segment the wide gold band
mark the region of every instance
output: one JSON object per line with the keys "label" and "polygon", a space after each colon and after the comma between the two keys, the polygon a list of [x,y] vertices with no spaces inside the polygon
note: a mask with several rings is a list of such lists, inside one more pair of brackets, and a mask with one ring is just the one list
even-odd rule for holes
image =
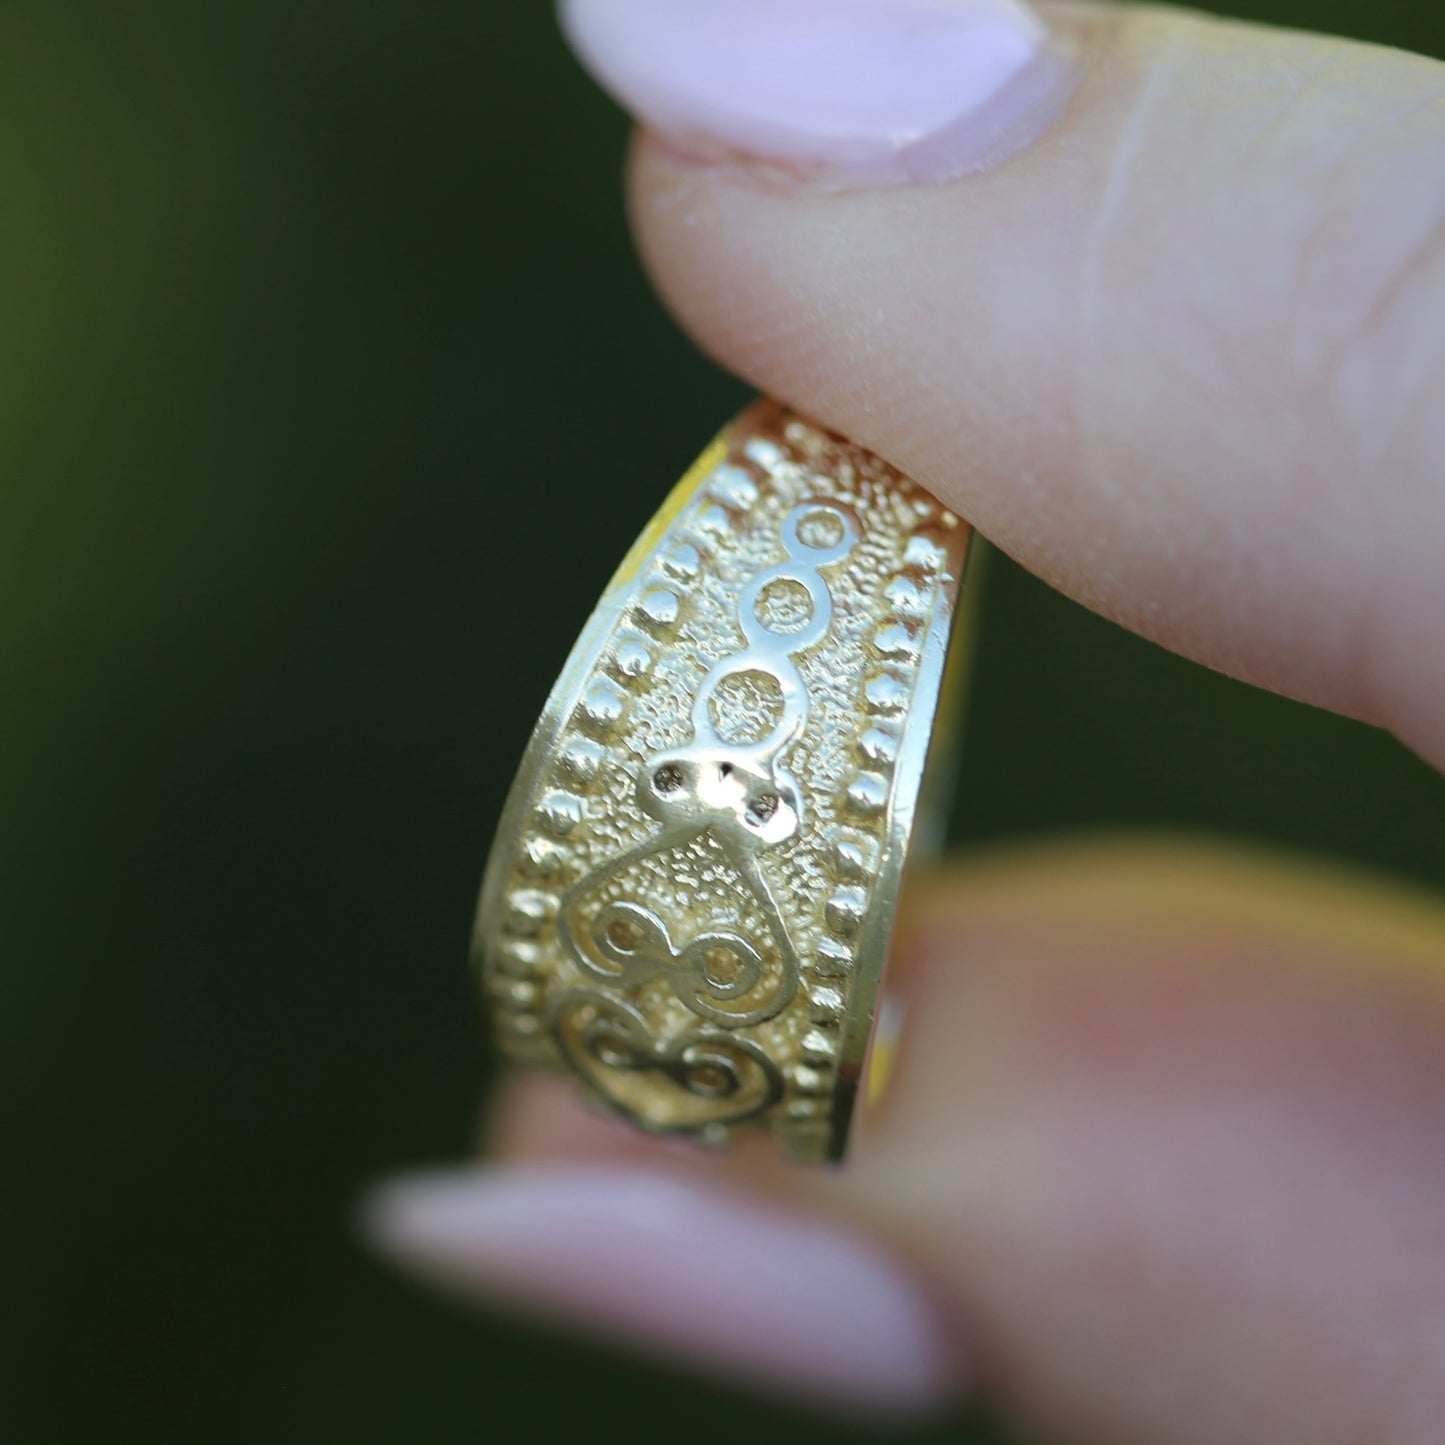
{"label": "wide gold band", "polygon": [[575,647],[531,740],[500,823],[482,893],[474,946],[504,1052],[515,1060],[569,1068],[606,1104],[651,1131],[686,1133],[716,1144],[743,1121],[769,1126],[789,1155],[810,1160],[841,1158],[866,1058],[908,848],[937,843],[920,807],[970,532],[918,486],[873,456],[772,403],[759,403],[723,434],[677,487],[624,561]]}

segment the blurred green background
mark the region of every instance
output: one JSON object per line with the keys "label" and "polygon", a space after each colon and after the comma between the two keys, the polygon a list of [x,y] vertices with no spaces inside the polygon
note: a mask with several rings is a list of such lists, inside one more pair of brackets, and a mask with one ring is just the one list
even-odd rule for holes
{"label": "blurred green background", "polygon": [[[5,966],[3,1011],[5,1412],[12,1440],[448,1442],[685,1434],[693,1445],[750,1437],[809,1445],[847,1434],[432,1300],[395,1279],[355,1246],[348,1216],[361,1185],[399,1164],[460,1156],[489,1070],[464,963],[474,892],[510,771],[563,657],[608,573],[665,488],[746,394],[691,351],[648,293],[624,233],[618,178],[625,123],[563,53],[544,0],[329,0],[9,0],[0,14],[0,437]],[[1213,677],[1098,622],[1002,562],[994,569],[956,833],[966,843],[1081,825],[1160,824],[1221,829],[1340,855],[1445,886],[1444,785],[1388,739]],[[1254,15],[1445,53],[1445,15],[1425,0],[1275,0]],[[512,601],[525,589],[532,623],[519,638]],[[986,1439],[966,1423],[917,1439]]]}

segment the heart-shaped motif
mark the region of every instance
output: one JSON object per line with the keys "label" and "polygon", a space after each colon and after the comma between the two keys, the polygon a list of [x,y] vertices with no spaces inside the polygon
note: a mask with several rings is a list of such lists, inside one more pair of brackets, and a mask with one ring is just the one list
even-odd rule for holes
{"label": "heart-shaped motif", "polygon": [[[643,843],[582,879],[564,898],[558,918],[559,939],[586,975],[631,993],[656,979],[664,979],[680,1003],[707,1023],[730,1029],[750,1027],[776,1016],[794,997],[798,984],[798,961],[769,891],[753,862],[729,852],[710,827],[693,834],[684,829],[681,838],[669,842],[666,834]],[[689,880],[687,910],[668,906],[681,878]]]}
{"label": "heart-shaped motif", "polygon": [[692,1131],[747,1119],[768,1109],[781,1095],[782,1082],[775,1066],[757,1045],[719,1028],[700,1028],[664,1041],[655,1039],[644,1016],[631,1005],[591,989],[564,992],[554,1001],[550,1014],[553,1036],[575,1070],[614,1107],[649,1130]]}

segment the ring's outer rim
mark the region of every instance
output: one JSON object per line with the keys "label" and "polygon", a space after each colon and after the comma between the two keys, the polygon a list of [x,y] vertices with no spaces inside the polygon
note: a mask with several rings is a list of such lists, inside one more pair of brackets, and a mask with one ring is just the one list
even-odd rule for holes
{"label": "ring's outer rim", "polygon": [[[937,726],[953,640],[968,629],[958,627],[960,590],[973,533],[962,521],[946,537],[947,562],[938,575],[933,605],[921,643],[913,691],[903,722],[876,874],[870,879],[868,907],[858,936],[831,1102],[825,1161],[838,1163],[845,1155],[879,1009],[905,867],[913,853],[926,851],[935,840],[917,838],[920,804],[931,744],[948,745]],[[579,704],[607,639],[637,599],[647,567],[665,536],[731,451],[733,436],[751,429],[763,417],[787,411],[775,402],[757,401],[719,434],[671,491],[626,554],[572,647],[531,734],[501,814],[484,876],[473,935],[472,958],[484,984],[492,971],[487,946],[497,934],[515,851],[506,844],[522,835],[528,811],[553,760],[556,745]],[[526,1062],[564,1065],[550,1039],[543,1033],[524,1056],[511,1044],[509,1054]]]}

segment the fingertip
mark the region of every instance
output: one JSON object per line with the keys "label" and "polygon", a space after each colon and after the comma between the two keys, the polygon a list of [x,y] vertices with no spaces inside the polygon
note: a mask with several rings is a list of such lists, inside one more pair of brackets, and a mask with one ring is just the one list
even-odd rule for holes
{"label": "fingertip", "polygon": [[1035,10],[1018,0],[851,0],[845,5],[807,0],[564,0],[563,23],[574,48],[602,84],[647,125],[690,146],[737,154],[805,173],[812,181],[839,185],[882,184],[950,176],[987,166],[1030,141],[1059,109],[1069,69]]}

